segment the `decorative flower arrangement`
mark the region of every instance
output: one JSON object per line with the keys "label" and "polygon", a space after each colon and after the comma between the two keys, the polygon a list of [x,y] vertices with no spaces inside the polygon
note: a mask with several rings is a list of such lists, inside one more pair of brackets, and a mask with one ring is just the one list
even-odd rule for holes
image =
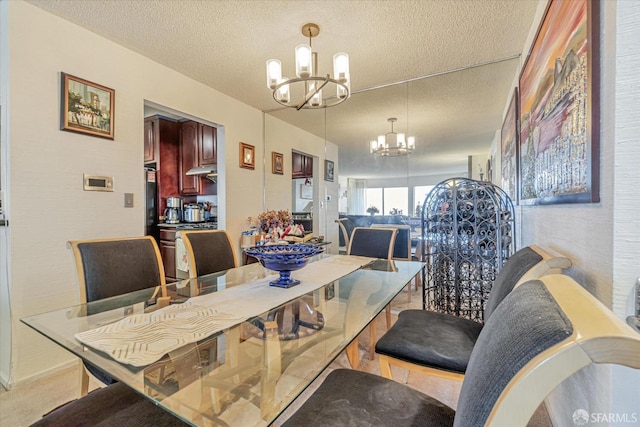
{"label": "decorative flower arrangement", "polygon": [[267,211],[260,213],[255,221],[249,219],[252,224],[255,222],[257,227],[263,232],[270,233],[276,230],[280,231],[285,229],[289,226],[293,224],[293,219],[291,213],[287,210],[282,210],[278,211],[272,210],[267,210]]}
{"label": "decorative flower arrangement", "polygon": [[371,206],[367,208],[366,212],[367,212],[371,215],[373,215],[380,212],[378,208],[374,206]]}

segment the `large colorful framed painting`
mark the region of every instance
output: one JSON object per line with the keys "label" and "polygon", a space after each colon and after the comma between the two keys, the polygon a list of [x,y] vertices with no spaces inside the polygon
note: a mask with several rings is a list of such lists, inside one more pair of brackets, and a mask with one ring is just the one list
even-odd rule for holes
{"label": "large colorful framed painting", "polygon": [[518,176],[518,128],[517,123],[518,111],[518,93],[516,88],[509,105],[501,130],[501,165],[502,189],[506,191],[514,204],[517,204]]}
{"label": "large colorful framed painting", "polygon": [[599,50],[600,0],[551,0],[519,79],[520,130],[519,149],[519,204],[586,203],[599,201]]}

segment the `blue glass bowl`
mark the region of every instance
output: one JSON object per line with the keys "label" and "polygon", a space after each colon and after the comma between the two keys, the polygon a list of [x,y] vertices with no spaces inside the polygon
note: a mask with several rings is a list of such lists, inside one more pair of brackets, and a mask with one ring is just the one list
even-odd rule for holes
{"label": "blue glass bowl", "polygon": [[297,285],[301,282],[290,277],[290,272],[303,268],[308,262],[311,257],[324,252],[324,247],[304,244],[294,244],[290,245],[268,245],[245,248],[244,251],[247,255],[257,258],[263,266],[271,270],[278,271],[280,275],[279,279],[270,283],[271,286],[287,288]]}

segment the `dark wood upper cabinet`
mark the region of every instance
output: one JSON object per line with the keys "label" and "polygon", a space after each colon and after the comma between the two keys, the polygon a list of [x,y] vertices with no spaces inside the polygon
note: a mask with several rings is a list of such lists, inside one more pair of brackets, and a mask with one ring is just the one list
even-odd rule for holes
{"label": "dark wood upper cabinet", "polygon": [[217,164],[217,129],[213,127],[201,124],[198,124],[199,140],[199,166]]}
{"label": "dark wood upper cabinet", "polygon": [[157,121],[152,118],[144,120],[144,160],[145,164],[151,163],[155,161],[155,134]]}
{"label": "dark wood upper cabinet", "polygon": [[186,195],[197,195],[200,191],[200,176],[189,176],[185,173],[191,169],[198,166],[198,123],[191,121],[181,122],[180,137],[180,153],[181,163],[180,186],[181,194]]}
{"label": "dark wood upper cabinet", "polygon": [[158,215],[162,215],[166,206],[166,198],[180,194],[179,181],[179,123],[173,120],[157,116],[144,118],[144,151],[145,165],[154,165],[157,172],[158,210]]}
{"label": "dark wood upper cabinet", "polygon": [[187,176],[186,172],[195,167],[207,165],[217,164],[217,129],[194,121],[186,121],[181,123],[180,136],[180,157],[181,161],[180,178],[180,187],[182,195],[208,195],[217,193],[217,186],[206,178],[200,175]]}
{"label": "dark wood upper cabinet", "polygon": [[292,178],[313,178],[313,158],[296,152],[292,152]]}

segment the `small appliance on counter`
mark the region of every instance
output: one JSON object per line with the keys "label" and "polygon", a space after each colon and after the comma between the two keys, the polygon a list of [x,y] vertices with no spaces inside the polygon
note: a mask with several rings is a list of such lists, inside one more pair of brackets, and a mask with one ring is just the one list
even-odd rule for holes
{"label": "small appliance on counter", "polygon": [[168,197],[166,200],[166,208],[164,212],[164,222],[170,224],[179,224],[182,220],[182,212],[181,208],[182,204],[182,199],[179,197]]}
{"label": "small appliance on counter", "polygon": [[187,204],[184,209],[184,222],[192,223],[197,222],[204,222],[205,218],[204,217],[204,210],[203,206],[196,204]]}

